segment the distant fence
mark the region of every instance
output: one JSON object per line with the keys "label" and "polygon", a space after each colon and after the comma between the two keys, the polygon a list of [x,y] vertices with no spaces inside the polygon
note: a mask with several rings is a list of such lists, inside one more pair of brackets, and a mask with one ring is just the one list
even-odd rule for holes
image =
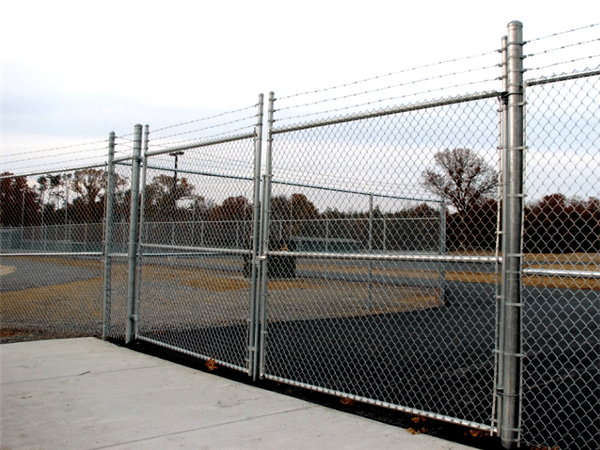
{"label": "distant fence", "polygon": [[378,100],[312,112],[319,104],[353,98],[351,94],[322,99],[328,89],[278,99],[271,92],[265,118],[262,94],[256,105],[234,112],[245,116],[221,123],[238,128],[204,138],[205,131],[221,125],[199,125],[200,138],[166,142],[187,133],[136,125],[130,144],[132,155],[115,156],[116,136],[107,141],[108,163],[40,174],[2,176],[0,251],[2,255],[2,339],[96,335],[130,342],[136,338],[244,372],[255,379],[264,378],[497,434],[507,449],[517,443],[553,448],[596,449],[600,438],[598,407],[600,400],[600,175],[600,69],[586,69],[534,79],[524,79],[522,25],[511,21],[508,36],[502,39],[500,70],[489,65],[502,85],[465,94],[463,84],[446,89],[443,96],[379,105]]}

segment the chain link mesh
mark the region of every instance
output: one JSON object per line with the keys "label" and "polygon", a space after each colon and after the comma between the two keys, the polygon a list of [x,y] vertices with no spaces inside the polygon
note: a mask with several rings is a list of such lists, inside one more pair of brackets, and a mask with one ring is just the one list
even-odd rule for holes
{"label": "chain link mesh", "polygon": [[[494,98],[319,126],[304,124],[289,132],[273,131],[273,175],[269,245],[266,355],[263,371],[265,377],[408,411],[482,428],[492,427],[495,329],[495,265],[491,263],[472,264],[461,256],[494,256],[496,247],[497,191],[498,102]],[[487,178],[473,175],[472,184],[493,180],[482,192],[464,191],[460,193],[479,197],[450,203],[445,192],[463,181],[448,179],[445,163],[457,164],[467,171],[474,163],[485,169]],[[452,263],[440,263],[439,256],[455,257]],[[419,257],[434,257],[431,262],[420,261]]]}
{"label": "chain link mesh", "polygon": [[[254,374],[257,365],[266,378],[485,430],[497,428],[494,399],[502,400],[504,385],[494,389],[502,338],[496,302],[502,305],[498,180],[503,181],[497,152],[504,129],[496,91],[460,97],[465,86],[496,86],[496,64],[475,63],[436,74],[438,64],[423,66],[429,74],[393,83],[373,78],[377,86],[321,99],[298,99],[352,84],[287,97],[293,106],[281,105],[269,137],[273,139],[273,178],[265,177],[269,210],[254,197],[258,184],[253,138],[232,135],[253,126],[256,116],[245,108],[154,130],[143,193],[135,309],[136,337],[223,365]],[[522,378],[520,430],[523,442],[534,447],[596,449],[600,442],[600,267],[600,122],[597,37],[580,38],[538,51],[534,46],[557,34],[534,40],[528,73],[559,67],[570,73],[526,81],[527,143],[522,282],[522,314]],[[130,246],[132,161],[116,164],[110,221],[106,218],[107,176],[104,165],[54,171],[56,165],[95,163],[104,157],[106,140],[37,151],[39,161],[28,152],[12,154],[10,165],[29,164],[30,175],[1,174],[0,205],[1,342],[45,338],[100,335],[105,315],[105,337],[124,340],[130,325]],[[460,96],[396,108],[397,100],[420,99],[440,92]],[[140,140],[117,137],[117,151],[129,155]],[[255,228],[260,205],[268,236]],[[209,132],[212,144],[189,149]],[[382,109],[333,117],[378,104]],[[105,222],[110,222],[110,239],[104,256]],[[381,99],[382,93],[398,87],[404,90]],[[159,152],[174,145],[188,149]],[[35,167],[53,172],[34,175]],[[356,96],[370,96],[356,104]]]}
{"label": "chain link mesh", "polygon": [[[523,282],[523,431],[523,441],[553,448],[596,449],[600,443],[600,423],[598,415],[600,400],[600,275],[600,157],[598,147],[600,140],[600,76],[583,78],[527,87],[527,202],[524,213],[524,228],[525,274]],[[553,276],[552,271],[562,271],[562,276]]]}
{"label": "chain link mesh", "polygon": [[102,330],[103,266],[102,262],[104,202],[103,197],[106,179],[105,168],[101,167],[12,177],[7,174],[1,179],[0,228],[1,277],[0,290],[2,298],[0,309],[2,320],[0,340],[4,342],[23,340],[60,338],[82,336],[100,336]]}
{"label": "chain link mesh", "polygon": [[108,304],[106,308],[106,328],[105,337],[124,341],[126,329],[128,281],[128,262],[127,258],[129,237],[131,206],[131,192],[129,183],[132,177],[132,169],[130,159],[114,165],[115,175],[115,188],[113,192],[113,203],[111,229],[111,240],[107,248],[105,275],[109,277],[105,287]]}
{"label": "chain link mesh", "polygon": [[247,267],[251,257],[253,229],[254,139],[246,139],[187,151],[149,157],[143,196],[144,206],[143,228],[141,232],[141,264],[138,337],[208,359],[214,360],[217,364],[247,371],[250,309],[250,274]]}

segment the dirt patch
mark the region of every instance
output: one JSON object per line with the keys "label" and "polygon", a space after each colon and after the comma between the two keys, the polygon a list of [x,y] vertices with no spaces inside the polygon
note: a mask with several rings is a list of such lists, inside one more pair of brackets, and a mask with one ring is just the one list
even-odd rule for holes
{"label": "dirt patch", "polygon": [[17,270],[16,267],[12,266],[10,266],[0,265],[0,276],[8,275],[9,274],[13,273]]}

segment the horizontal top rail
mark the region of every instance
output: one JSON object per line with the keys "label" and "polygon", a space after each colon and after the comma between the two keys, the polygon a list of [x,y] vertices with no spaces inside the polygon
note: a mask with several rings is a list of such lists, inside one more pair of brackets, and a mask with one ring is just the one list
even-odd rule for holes
{"label": "horizontal top rail", "polygon": [[364,113],[351,114],[346,116],[335,118],[323,119],[299,124],[295,124],[278,128],[272,128],[271,134],[278,134],[306,129],[319,127],[355,121],[402,113],[466,102],[492,98],[501,96],[502,93],[497,91],[486,91],[484,92],[450,97],[443,99],[387,108]]}
{"label": "horizontal top rail", "polygon": [[113,161],[114,164],[118,164],[123,162],[126,161],[131,161],[136,158],[132,155],[124,157],[116,158]]}
{"label": "horizontal top rail", "polygon": [[545,78],[524,81],[525,86],[533,86],[547,84],[556,82],[565,81],[593,76],[600,75],[600,69],[596,69],[598,70],[593,70],[576,73]]}
{"label": "horizontal top rail", "polygon": [[203,141],[198,141],[185,145],[170,147],[166,149],[160,150],[150,151],[146,153],[146,156],[154,156],[163,154],[167,154],[172,152],[190,150],[198,148],[204,147],[242,140],[256,137],[256,131],[251,131],[253,132],[248,133],[229,136]]}

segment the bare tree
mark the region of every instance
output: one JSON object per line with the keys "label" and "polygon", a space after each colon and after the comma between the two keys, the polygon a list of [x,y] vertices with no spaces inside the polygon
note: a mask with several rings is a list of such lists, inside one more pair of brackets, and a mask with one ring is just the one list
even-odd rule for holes
{"label": "bare tree", "polygon": [[436,153],[434,157],[435,164],[440,170],[440,172],[428,169],[422,173],[422,185],[429,191],[450,201],[461,216],[466,215],[473,206],[482,201],[486,200],[497,187],[498,174],[485,160],[470,149],[457,148],[452,150],[448,149]]}
{"label": "bare tree", "polygon": [[426,169],[422,175],[422,184],[425,189],[449,201],[458,212],[460,233],[460,239],[463,249],[467,244],[467,225],[466,220],[473,207],[489,199],[489,195],[497,189],[498,173],[484,159],[476,154],[473,150],[464,148],[446,149],[435,154],[434,161],[438,170]]}

